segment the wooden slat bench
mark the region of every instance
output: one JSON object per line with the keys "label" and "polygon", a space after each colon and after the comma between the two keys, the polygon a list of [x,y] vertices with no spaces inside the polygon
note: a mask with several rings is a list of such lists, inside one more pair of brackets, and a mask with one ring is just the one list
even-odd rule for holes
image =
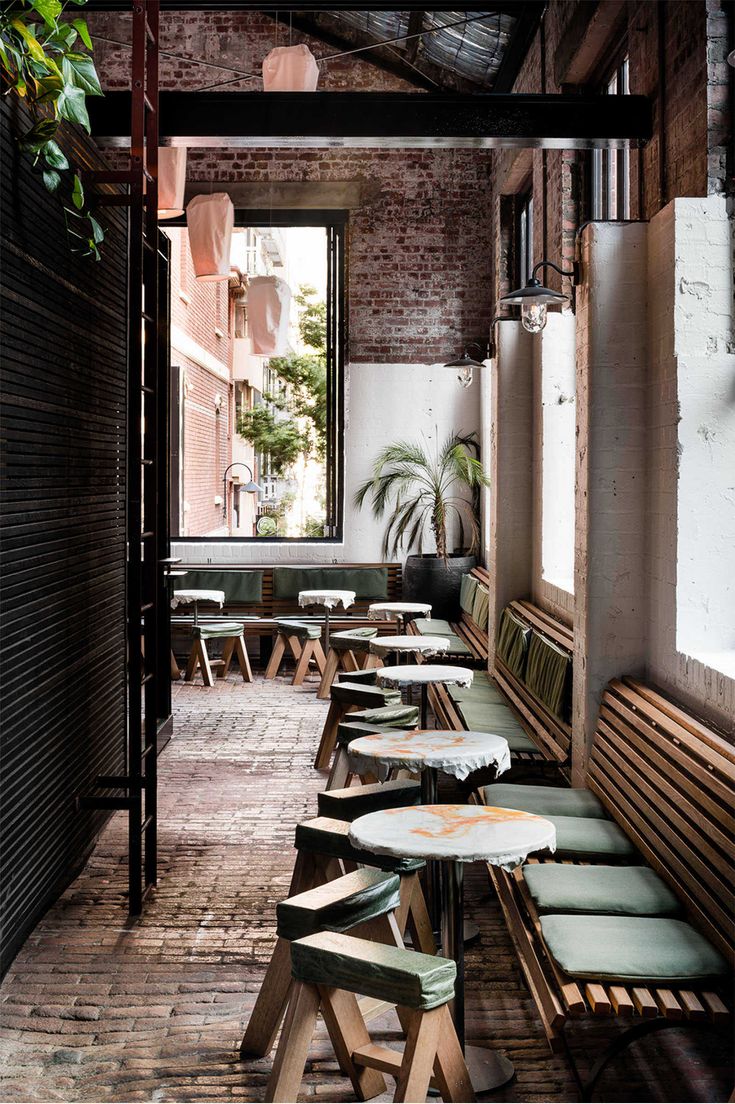
{"label": "wooden slat bench", "polygon": [[[681,906],[680,919],[686,919],[732,967],[735,963],[733,942],[735,802],[735,748],[725,738],[650,687],[631,677],[612,681],[604,693],[588,774],[588,788],[640,853],[632,865],[648,864],[673,892]],[[564,1030],[569,1020],[588,1014],[631,1017],[631,1026],[596,1063],[582,1096],[587,1100],[607,1062],[630,1042],[646,1033],[683,1021],[717,1025],[730,1018],[725,985],[712,984],[660,985],[640,977],[632,984],[617,978],[569,976],[552,957],[544,940],[540,916],[522,868],[510,874],[488,866],[522,968],[552,1050],[566,1049]],[[478,799],[491,804],[492,787],[488,786]],[[531,809],[533,787],[525,787]]]}
{"label": "wooden slat bench", "polygon": [[[469,655],[464,653],[450,657],[461,663],[475,663],[487,667],[488,652],[487,614],[485,614],[484,627],[475,620],[470,612],[461,609],[459,619],[449,622],[450,630],[468,650]],[[408,625],[408,633],[415,634],[441,635],[441,628],[437,629],[435,619],[418,619]],[[474,567],[469,574],[472,579],[481,585],[485,593],[489,593],[490,579],[488,571],[482,567]]]}

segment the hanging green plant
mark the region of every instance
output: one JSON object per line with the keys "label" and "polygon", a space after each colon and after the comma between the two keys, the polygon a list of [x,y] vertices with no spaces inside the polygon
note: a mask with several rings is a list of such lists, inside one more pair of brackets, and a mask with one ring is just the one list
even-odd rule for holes
{"label": "hanging green plant", "polygon": [[[86,22],[81,16],[68,21],[62,18],[67,6],[62,0],[12,0],[0,9],[0,70],[7,87],[27,102],[35,123],[19,140],[20,147],[32,160],[49,192],[59,195],[63,206],[68,234],[79,243],[72,246],[75,251],[99,260],[104,231],[88,205],[80,175],[70,165],[56,138],[62,119],[91,132],[85,97],[103,95],[91,54],[92,42]],[[78,8],[88,0],[69,0]]]}

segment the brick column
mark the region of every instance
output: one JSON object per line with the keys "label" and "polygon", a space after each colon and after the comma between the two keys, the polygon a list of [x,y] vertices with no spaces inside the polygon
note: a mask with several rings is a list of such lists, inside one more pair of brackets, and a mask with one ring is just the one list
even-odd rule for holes
{"label": "brick column", "polygon": [[575,653],[573,699],[573,783],[582,785],[604,685],[614,676],[643,672],[646,658],[646,600],[645,575],[647,387],[646,290],[646,224],[593,224],[585,229],[582,241],[583,285],[577,293],[577,422],[575,588]]}

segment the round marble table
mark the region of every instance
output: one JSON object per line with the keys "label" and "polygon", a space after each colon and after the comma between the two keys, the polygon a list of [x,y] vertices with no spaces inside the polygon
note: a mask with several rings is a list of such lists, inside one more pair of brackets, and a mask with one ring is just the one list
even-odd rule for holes
{"label": "round marble table", "polygon": [[301,608],[312,606],[322,606],[325,611],[325,652],[328,652],[330,645],[330,609],[340,605],[346,609],[354,603],[356,596],[356,592],[349,590],[321,589],[319,590],[308,590],[300,591],[298,595],[298,603]]}
{"label": "round marble table", "polygon": [[355,847],[394,857],[440,860],[443,864],[442,893],[442,953],[457,963],[457,977],[452,1012],[476,1093],[486,1092],[506,1084],[515,1073],[511,1062],[495,1052],[481,1047],[465,1047],[464,1024],[463,868],[466,862],[483,861],[510,870],[524,861],[529,854],[544,850],[555,851],[556,833],[553,824],[544,818],[522,811],[471,805],[432,805],[383,810],[360,817],[350,825],[349,838]]}
{"label": "round marble table", "polygon": [[431,656],[446,652],[451,642],[447,638],[436,636],[423,636],[401,635],[399,636],[387,636],[377,637],[369,641],[369,649],[371,653],[383,657],[389,654],[396,653],[400,664],[400,656],[420,653],[422,655]]}
{"label": "round marble table", "polygon": [[376,677],[378,685],[399,688],[419,686],[421,690],[421,728],[427,728],[428,718],[428,685],[437,683],[454,684],[466,687],[471,685],[474,673],[471,669],[459,666],[433,664],[429,663],[381,668]]}
{"label": "round marble table", "polygon": [[428,603],[396,601],[392,602],[372,603],[368,608],[367,615],[369,620],[397,620],[399,631],[403,632],[406,623],[418,616],[422,616],[430,620],[432,605]]}
{"label": "round marble table", "polygon": [[220,590],[212,590],[182,589],[173,592],[170,603],[173,610],[180,604],[194,604],[194,624],[198,626],[198,606],[199,602],[207,602],[217,604],[221,609],[224,604],[226,597],[225,592]]}

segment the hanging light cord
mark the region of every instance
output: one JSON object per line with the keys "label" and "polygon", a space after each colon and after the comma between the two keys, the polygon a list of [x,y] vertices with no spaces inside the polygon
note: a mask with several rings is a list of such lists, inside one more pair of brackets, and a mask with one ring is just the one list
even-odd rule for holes
{"label": "hanging light cord", "polygon": [[[326,55],[316,59],[320,65],[340,58],[366,52],[385,46],[389,46],[419,38],[462,25],[467,25],[487,18],[488,12],[469,18],[465,18],[416,32]],[[217,69],[238,75],[231,80],[215,82],[194,90],[200,92],[216,87],[224,86],[242,81],[260,79],[262,73],[249,73],[233,67],[189,57],[161,49],[159,55],[192,64]],[[93,33],[91,38],[119,47],[132,48],[130,43]],[[407,62],[415,70],[425,76],[417,66]],[[318,38],[318,29],[314,29],[314,36]],[[289,12],[290,19],[293,13]]]}

